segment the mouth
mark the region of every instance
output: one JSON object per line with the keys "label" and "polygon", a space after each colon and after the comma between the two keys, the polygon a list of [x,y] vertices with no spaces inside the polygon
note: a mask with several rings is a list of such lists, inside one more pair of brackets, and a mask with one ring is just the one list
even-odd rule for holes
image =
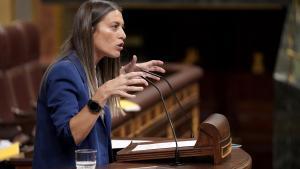
{"label": "mouth", "polygon": [[119,44],[118,43],[117,47],[119,50],[123,50],[124,42],[123,42]]}

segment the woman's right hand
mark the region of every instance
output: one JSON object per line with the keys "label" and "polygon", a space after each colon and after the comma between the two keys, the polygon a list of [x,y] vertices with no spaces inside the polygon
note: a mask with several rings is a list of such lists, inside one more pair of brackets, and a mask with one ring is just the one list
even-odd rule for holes
{"label": "woman's right hand", "polygon": [[144,73],[142,72],[129,72],[131,73],[122,74],[115,78],[106,82],[102,85],[99,87],[97,91],[93,97],[93,99],[98,100],[101,105],[105,105],[107,99],[112,96],[118,96],[128,98],[132,98],[136,96],[130,92],[138,92],[143,90],[145,88],[141,86],[148,86],[148,82],[144,79],[143,80]]}

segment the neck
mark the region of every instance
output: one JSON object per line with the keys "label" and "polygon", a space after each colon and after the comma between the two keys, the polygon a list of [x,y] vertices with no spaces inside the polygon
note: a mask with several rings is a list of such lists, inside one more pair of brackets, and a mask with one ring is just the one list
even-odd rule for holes
{"label": "neck", "polygon": [[104,56],[102,55],[94,49],[93,55],[94,57],[94,65],[96,66],[98,63]]}

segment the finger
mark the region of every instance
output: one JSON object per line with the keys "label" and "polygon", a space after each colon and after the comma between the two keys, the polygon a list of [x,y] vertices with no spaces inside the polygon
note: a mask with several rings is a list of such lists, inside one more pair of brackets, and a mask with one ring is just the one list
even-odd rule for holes
{"label": "finger", "polygon": [[165,63],[163,61],[159,60],[151,60],[150,63],[152,65],[163,65]]}
{"label": "finger", "polygon": [[133,55],[131,62],[134,66],[137,62],[137,56],[135,55]]}
{"label": "finger", "polygon": [[147,77],[155,80],[158,81],[160,80],[160,78],[156,76],[149,74],[148,73]]}
{"label": "finger", "polygon": [[153,66],[149,68],[149,71],[157,72],[164,73],[166,72],[165,69],[161,68],[163,67],[155,66]]}
{"label": "finger", "polygon": [[144,89],[144,87],[132,86],[126,86],[124,90],[126,91],[133,92],[137,92],[145,90]]}
{"label": "finger", "polygon": [[142,78],[142,77],[146,77],[145,73],[143,72],[130,72],[132,73],[128,73],[124,75],[120,75],[117,79],[114,79],[115,83],[112,83],[116,85],[114,86],[121,86],[126,85],[124,86],[131,85],[139,84],[143,85],[148,86],[148,85],[147,81]]}
{"label": "finger", "polygon": [[144,77],[145,75],[145,73],[143,72],[129,72],[131,73],[127,73],[125,76],[126,79],[130,79],[138,77]]}
{"label": "finger", "polygon": [[143,85],[148,86],[148,82],[144,79],[140,78],[135,78],[137,79],[131,79],[127,81],[127,85],[136,85],[140,84]]}
{"label": "finger", "polygon": [[136,96],[137,95],[127,93],[123,91],[118,91],[116,94],[116,95],[127,98],[135,98]]}

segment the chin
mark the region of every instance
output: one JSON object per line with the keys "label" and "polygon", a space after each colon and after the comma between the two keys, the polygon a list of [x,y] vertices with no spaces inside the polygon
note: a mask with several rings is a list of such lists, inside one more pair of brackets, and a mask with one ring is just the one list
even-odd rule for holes
{"label": "chin", "polygon": [[110,54],[111,58],[119,58],[121,54],[119,53],[113,53],[115,54]]}
{"label": "chin", "polygon": [[106,55],[107,57],[112,58],[119,58],[121,56],[121,52],[119,51],[115,51],[113,52],[107,52]]}

